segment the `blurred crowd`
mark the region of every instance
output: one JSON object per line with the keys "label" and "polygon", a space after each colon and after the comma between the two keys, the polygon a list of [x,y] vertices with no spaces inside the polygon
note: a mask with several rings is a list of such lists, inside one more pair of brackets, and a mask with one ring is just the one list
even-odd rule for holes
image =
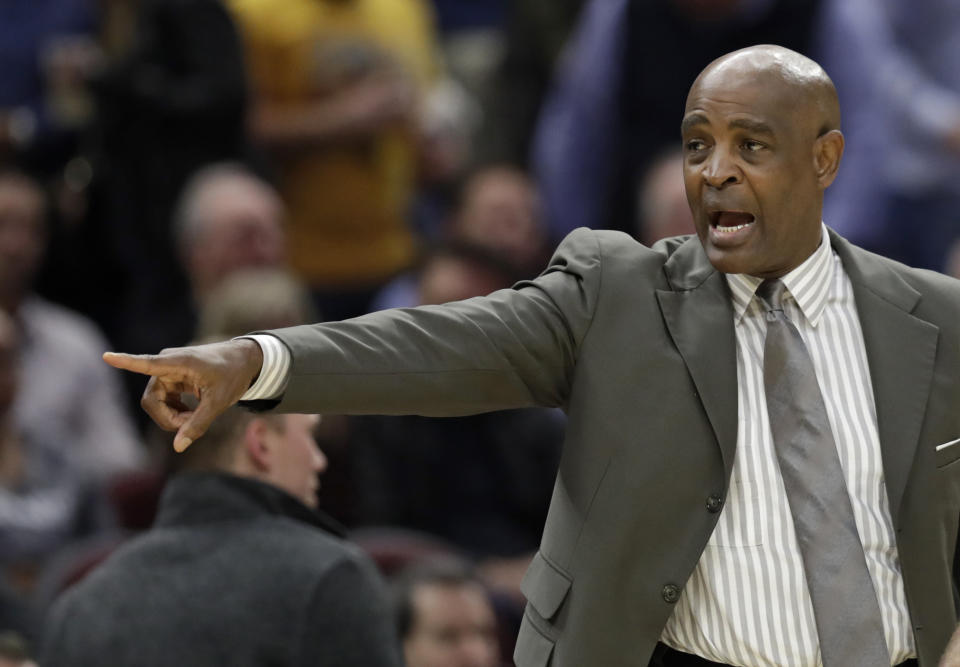
{"label": "blurred crowd", "polygon": [[[827,195],[824,221],[854,242],[906,263],[960,276],[960,2],[948,0],[8,0],[0,4],[0,566],[0,665],[28,665],[49,604],[128,539],[151,526],[166,479],[177,465],[168,436],[153,429],[136,406],[144,379],[118,375],[99,359],[106,348],[138,353],[302,323],[349,318],[383,308],[436,304],[483,295],[538,274],[561,237],[577,226],[618,229],[646,243],[694,231],[682,186],[678,127],[688,86],[713,57],[756,43],[779,43],[820,61],[839,87],[847,145],[839,177]],[[563,440],[564,416],[545,409],[456,418],[324,416],[315,436],[327,458],[318,505],[344,525],[397,587],[397,623],[409,667],[481,667],[508,664],[522,608],[521,577],[538,544]],[[473,630],[415,631],[461,618]],[[437,558],[460,566],[426,567]]]}

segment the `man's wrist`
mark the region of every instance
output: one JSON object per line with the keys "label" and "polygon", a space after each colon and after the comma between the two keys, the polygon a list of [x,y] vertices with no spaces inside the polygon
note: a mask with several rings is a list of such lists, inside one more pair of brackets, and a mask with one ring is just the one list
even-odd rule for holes
{"label": "man's wrist", "polygon": [[273,336],[258,333],[234,339],[237,343],[242,343],[247,356],[250,384],[249,389],[241,396],[240,401],[276,399],[282,396],[288,381],[291,356],[284,343]]}

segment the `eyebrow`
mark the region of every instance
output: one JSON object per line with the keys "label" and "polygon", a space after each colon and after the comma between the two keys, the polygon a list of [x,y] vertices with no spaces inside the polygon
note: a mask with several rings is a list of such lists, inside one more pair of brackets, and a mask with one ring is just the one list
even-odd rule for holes
{"label": "eyebrow", "polygon": [[684,118],[681,123],[681,133],[685,133],[691,130],[698,125],[708,125],[709,121],[705,115],[697,113]]}
{"label": "eyebrow", "polygon": [[771,126],[766,123],[743,118],[733,120],[729,123],[729,127],[732,128],[743,129],[756,134],[764,134],[770,136],[774,135],[774,132]]}
{"label": "eyebrow", "polygon": [[[733,119],[727,126],[732,129],[742,129],[753,133],[771,136],[775,134],[772,127],[765,122],[752,120],[744,118]],[[707,117],[701,113],[697,113],[684,118],[681,123],[681,134],[691,131],[695,127],[702,125],[709,125],[710,123]]]}

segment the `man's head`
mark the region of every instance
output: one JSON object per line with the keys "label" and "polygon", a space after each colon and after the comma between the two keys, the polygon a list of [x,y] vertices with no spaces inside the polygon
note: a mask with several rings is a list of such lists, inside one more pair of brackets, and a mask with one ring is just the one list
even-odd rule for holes
{"label": "man's head", "polygon": [[487,247],[461,243],[440,246],[425,258],[418,275],[419,305],[441,304],[486,295],[497,290],[507,288],[518,279],[514,265]]}
{"label": "man's head", "polygon": [[234,406],[218,417],[204,435],[182,454],[182,468],[196,470],[216,470],[254,479],[271,484],[285,491],[310,507],[317,507],[318,476],[327,468],[327,459],[314,440],[314,431],[319,421],[319,416],[298,414],[280,415],[268,415],[256,414]]}
{"label": "man's head", "polygon": [[464,567],[456,563],[437,563],[415,567],[400,576],[395,589],[396,614],[399,632],[407,667],[496,667],[499,663],[499,651],[496,630],[496,621],[491,604],[483,587]]}
{"label": "man's head", "polygon": [[766,278],[782,276],[803,262],[819,246],[823,192],[835,178],[844,146],[837,95],[832,82],[819,65],[804,56],[781,47],[764,45],[733,52],[713,62],[697,77],[688,95],[682,126],[685,186],[697,233],[712,264],[721,272],[749,274]]}
{"label": "man's head", "polygon": [[638,191],[639,217],[637,229],[637,236],[640,241],[648,246],[663,238],[694,233],[694,227],[690,209],[686,199],[683,176],[683,155],[681,151],[673,149],[652,163],[641,178]]}
{"label": "man's head", "polygon": [[546,241],[546,231],[536,187],[525,173],[512,167],[487,167],[470,177],[463,188],[453,224],[452,237],[457,241],[487,247],[500,254],[523,272],[541,269]]}
{"label": "man's head", "polygon": [[20,302],[29,291],[41,260],[46,242],[45,201],[43,191],[35,181],[21,172],[0,167],[0,306],[14,313]]}
{"label": "man's head", "polygon": [[204,340],[228,340],[252,331],[282,328],[318,321],[316,310],[307,287],[286,270],[278,268],[255,268],[236,271],[227,277],[209,293],[200,309],[196,338]]}
{"label": "man's head", "polygon": [[282,266],[285,255],[285,238],[282,224],[283,206],[279,196],[273,188],[240,165],[227,163],[209,166],[196,173],[184,188],[179,201],[175,224],[180,250],[196,296],[201,300],[229,274],[243,268]]}

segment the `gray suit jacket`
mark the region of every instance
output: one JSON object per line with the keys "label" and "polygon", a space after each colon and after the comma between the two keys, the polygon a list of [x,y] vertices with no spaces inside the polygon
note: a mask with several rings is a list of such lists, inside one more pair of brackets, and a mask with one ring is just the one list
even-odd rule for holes
{"label": "gray suit jacket", "polygon": [[[699,560],[719,516],[708,510],[708,497],[727,494],[737,435],[737,388],[733,315],[726,280],[710,266],[696,238],[669,239],[649,249],[618,233],[577,230],[562,243],[547,270],[537,279],[491,295],[445,306],[379,313],[342,323],[275,331],[293,352],[292,378],[279,408],[286,411],[416,413],[440,416],[533,405],[562,406],[570,415],[567,438],[540,549],[523,582],[528,604],[514,656],[519,667],[645,666],[682,588]],[[934,666],[957,622],[954,567],[960,511],[960,446],[937,452],[935,447],[960,435],[960,283],[937,274],[911,269],[858,249],[834,234],[830,237],[852,282],[872,375],[887,489],[921,665]]]}

